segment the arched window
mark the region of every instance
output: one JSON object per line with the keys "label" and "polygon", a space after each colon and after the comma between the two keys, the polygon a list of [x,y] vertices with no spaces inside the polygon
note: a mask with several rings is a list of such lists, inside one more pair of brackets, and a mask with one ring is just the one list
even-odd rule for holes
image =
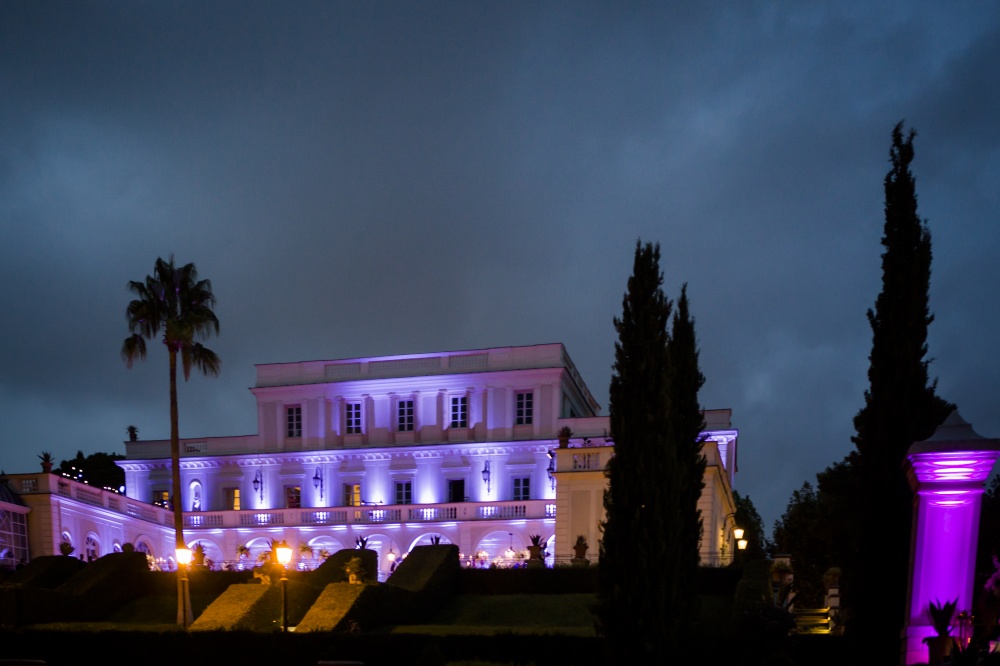
{"label": "arched window", "polygon": [[85,542],[85,552],[86,560],[89,562],[96,560],[99,556],[100,551],[98,539],[95,534],[91,533],[87,535]]}

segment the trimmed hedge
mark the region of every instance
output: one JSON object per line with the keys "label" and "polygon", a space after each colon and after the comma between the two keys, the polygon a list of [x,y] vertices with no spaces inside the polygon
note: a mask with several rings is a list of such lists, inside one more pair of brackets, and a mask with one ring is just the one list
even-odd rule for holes
{"label": "trimmed hedge", "polygon": [[361,566],[364,573],[364,582],[378,581],[378,555],[375,550],[365,549],[343,549],[327,558],[319,567],[309,574],[309,584],[322,588],[331,583],[348,582],[348,575],[345,569],[350,560],[356,557],[361,558]]}

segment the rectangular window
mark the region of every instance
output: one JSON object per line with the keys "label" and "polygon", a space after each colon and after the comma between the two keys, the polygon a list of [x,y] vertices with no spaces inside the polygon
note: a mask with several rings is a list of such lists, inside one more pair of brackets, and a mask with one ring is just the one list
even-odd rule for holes
{"label": "rectangular window", "polygon": [[225,496],[225,505],[227,510],[241,511],[240,494],[240,489],[237,487],[224,488]]}
{"label": "rectangular window", "polygon": [[395,490],[396,504],[412,504],[412,485],[410,481],[401,481],[395,483]]}
{"label": "rectangular window", "polygon": [[361,434],[361,403],[355,402],[345,403],[345,434]]}
{"label": "rectangular window", "polygon": [[285,508],[297,509],[301,507],[301,491],[300,486],[285,486]]}
{"label": "rectangular window", "polygon": [[152,504],[166,508],[169,508],[169,492],[165,490],[155,490],[153,494]]}
{"label": "rectangular window", "polygon": [[465,396],[451,398],[451,428],[468,428],[468,398]]}
{"label": "rectangular window", "polygon": [[516,392],[516,399],[515,425],[529,425],[533,423],[533,392]]}
{"label": "rectangular window", "polygon": [[349,484],[351,483],[343,485],[344,496],[344,500],[343,504],[346,506],[361,506],[361,487],[360,483]]}
{"label": "rectangular window", "polygon": [[298,438],[302,436],[302,411],[300,406],[292,406],[286,408],[286,437],[291,438]]}
{"label": "rectangular window", "polygon": [[513,479],[513,501],[525,501],[530,499],[530,477],[519,477]]}
{"label": "rectangular window", "polygon": [[465,502],[465,479],[453,479],[448,481],[448,503]]}
{"label": "rectangular window", "polygon": [[410,399],[408,400],[400,400],[398,403],[398,417],[397,421],[398,425],[398,431],[403,432],[414,431],[414,401]]}

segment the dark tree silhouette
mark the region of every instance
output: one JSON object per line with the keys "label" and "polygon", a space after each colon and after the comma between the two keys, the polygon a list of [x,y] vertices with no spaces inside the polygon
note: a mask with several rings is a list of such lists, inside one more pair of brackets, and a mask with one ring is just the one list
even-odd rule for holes
{"label": "dark tree silhouette", "polygon": [[659,245],[637,243],[633,270],[623,302],[623,317],[614,319],[619,338],[615,348],[615,362],[610,391],[610,426],[616,449],[606,471],[609,482],[604,498],[606,513],[600,545],[600,595],[597,624],[615,661],[641,663],[675,653],[690,643],[690,627],[696,619],[696,597],[694,593],[701,523],[697,506],[704,468],[699,439],[704,424],[696,396],[704,379],[698,369],[694,327],[687,310],[686,291],[682,292],[672,336],[667,331],[672,305],[663,293]]}
{"label": "dark tree silhouette", "polygon": [[[882,290],[867,317],[874,333],[864,406],[854,418],[857,471],[861,482],[857,512],[859,540],[849,556],[853,559],[849,568],[851,583],[846,592],[853,616],[852,632],[872,642],[884,643],[886,659],[898,652],[898,638],[904,616],[912,514],[912,495],[901,467],[910,444],[927,438],[955,407],[936,395],[936,382],[928,380],[927,331],[933,320],[928,304],[932,252],[930,233],[917,214],[916,182],[909,168],[914,156],[912,128],[904,137],[902,121],[893,129],[890,156],[891,168],[885,178],[885,222],[882,240]],[[877,549],[883,567],[864,566],[864,559]]]}
{"label": "dark tree silhouette", "polygon": [[61,461],[59,467],[55,469],[55,473],[86,483],[97,488],[108,489],[118,492],[125,484],[125,475],[124,470],[115,464],[115,460],[122,460],[126,457],[120,454],[99,452],[84,456],[82,451],[78,451],[75,458]]}

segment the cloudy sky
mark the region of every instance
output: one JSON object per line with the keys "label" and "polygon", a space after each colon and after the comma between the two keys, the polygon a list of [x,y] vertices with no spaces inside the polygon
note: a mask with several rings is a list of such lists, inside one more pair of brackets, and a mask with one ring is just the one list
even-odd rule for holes
{"label": "cloudy sky", "polygon": [[0,4],[0,361],[0,469],[35,471],[42,449],[64,459],[78,451],[124,451],[125,426],[135,423],[144,439],[168,437],[167,360],[160,347],[131,371],[120,360],[127,281],[148,275],[158,255],[194,263],[214,285],[222,334],[210,342],[225,364],[219,379],[194,378],[180,388],[182,437],[255,433],[254,364],[563,342],[606,413],[615,331],[637,238],[661,242],[666,291],[672,298],[687,281],[700,343],[706,408],[730,407],[740,434],[738,489],[752,498],[770,526],[794,489],[851,450],[852,416],[862,406],[871,333],[864,315],[879,291],[883,191],[891,128],[902,119],[918,130],[915,165],[920,209],[933,234],[931,357],[940,390],[984,436],[1000,437],[999,268],[1000,156],[1000,6],[993,3],[749,3],[241,2],[8,2]]}

